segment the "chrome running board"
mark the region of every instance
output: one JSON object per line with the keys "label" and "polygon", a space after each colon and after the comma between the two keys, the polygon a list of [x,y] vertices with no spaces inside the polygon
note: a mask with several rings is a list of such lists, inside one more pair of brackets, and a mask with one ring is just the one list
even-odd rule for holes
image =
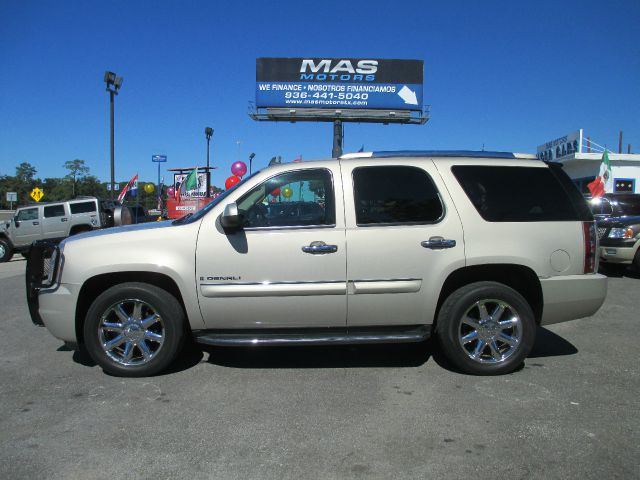
{"label": "chrome running board", "polygon": [[308,329],[230,330],[204,330],[194,332],[194,338],[197,343],[215,346],[292,346],[315,345],[339,345],[389,343],[412,343],[424,341],[430,336],[431,326],[423,325],[413,326],[383,327],[342,328]]}

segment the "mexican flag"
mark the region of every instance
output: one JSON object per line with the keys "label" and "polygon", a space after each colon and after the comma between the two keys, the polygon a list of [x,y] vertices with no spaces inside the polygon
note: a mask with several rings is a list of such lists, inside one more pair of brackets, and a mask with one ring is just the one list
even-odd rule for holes
{"label": "mexican flag", "polygon": [[184,195],[187,191],[196,189],[198,186],[198,167],[195,167],[194,170],[189,173],[180,186],[180,195]]}
{"label": "mexican flag", "polygon": [[598,175],[592,182],[587,185],[591,193],[593,198],[597,198],[603,196],[604,194],[613,192],[613,183],[612,170],[607,151],[605,150],[603,154],[600,170]]}

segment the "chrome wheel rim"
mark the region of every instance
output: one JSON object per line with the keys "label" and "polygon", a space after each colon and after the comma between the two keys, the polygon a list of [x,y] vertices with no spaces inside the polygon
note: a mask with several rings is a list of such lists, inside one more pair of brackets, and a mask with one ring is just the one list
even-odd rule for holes
{"label": "chrome wheel rim", "polygon": [[98,329],[99,341],[105,354],[113,361],[124,366],[134,366],[147,364],[155,358],[162,348],[165,337],[165,329],[163,320],[154,307],[140,299],[121,300],[107,308],[101,317]]}
{"label": "chrome wheel rim", "polygon": [[6,250],[4,244],[0,243],[0,258],[4,257],[6,253]]}
{"label": "chrome wheel rim", "polygon": [[484,299],[474,303],[464,314],[460,323],[458,331],[458,338],[460,345],[470,359],[482,364],[494,364],[504,362],[516,352],[521,342],[523,332],[521,318],[515,308],[503,300],[493,299]]}

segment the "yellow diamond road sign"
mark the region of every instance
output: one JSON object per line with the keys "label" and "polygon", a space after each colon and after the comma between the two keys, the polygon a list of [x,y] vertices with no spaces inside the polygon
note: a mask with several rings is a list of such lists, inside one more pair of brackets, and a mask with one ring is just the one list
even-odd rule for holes
{"label": "yellow diamond road sign", "polygon": [[31,198],[38,202],[41,200],[44,195],[44,192],[40,189],[37,187],[35,187],[31,192],[30,194]]}

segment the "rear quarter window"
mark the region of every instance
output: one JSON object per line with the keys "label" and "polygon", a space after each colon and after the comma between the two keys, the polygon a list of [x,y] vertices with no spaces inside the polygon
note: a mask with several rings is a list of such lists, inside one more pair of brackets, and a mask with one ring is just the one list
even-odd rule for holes
{"label": "rear quarter window", "polygon": [[551,221],[582,221],[584,216],[591,216],[585,202],[586,214],[580,206],[574,205],[574,192],[567,192],[567,186],[548,168],[505,166],[490,166],[460,165],[452,167],[453,174],[482,218],[490,222],[528,222]]}
{"label": "rear quarter window", "polygon": [[70,205],[70,210],[72,214],[89,213],[96,212],[96,204],[93,200],[88,202],[84,202],[72,203]]}

